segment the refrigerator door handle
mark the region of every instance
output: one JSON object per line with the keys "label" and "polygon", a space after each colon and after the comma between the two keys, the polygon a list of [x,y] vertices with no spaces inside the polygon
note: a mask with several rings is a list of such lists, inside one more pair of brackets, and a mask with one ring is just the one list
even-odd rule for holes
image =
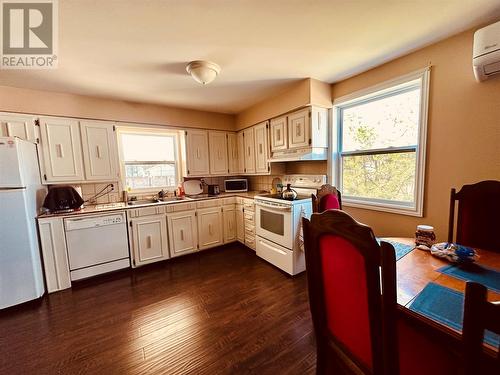
{"label": "refrigerator door handle", "polygon": [[26,187],[0,187],[0,192],[17,191],[27,190],[26,189]]}

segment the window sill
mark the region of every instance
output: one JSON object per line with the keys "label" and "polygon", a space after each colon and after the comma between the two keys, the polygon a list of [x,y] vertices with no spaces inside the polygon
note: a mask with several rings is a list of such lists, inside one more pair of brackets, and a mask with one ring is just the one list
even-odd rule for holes
{"label": "window sill", "polygon": [[342,206],[349,207],[358,208],[377,211],[390,213],[409,216],[419,217],[423,217],[423,210],[417,208],[398,205],[376,203],[347,199],[342,198]]}

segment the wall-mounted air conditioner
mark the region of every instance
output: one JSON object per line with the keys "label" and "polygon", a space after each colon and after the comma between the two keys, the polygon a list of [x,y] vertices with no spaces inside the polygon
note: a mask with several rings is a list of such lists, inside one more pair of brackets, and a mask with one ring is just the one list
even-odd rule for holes
{"label": "wall-mounted air conditioner", "polygon": [[483,81],[500,72],[500,21],[476,31],[474,35],[473,56],[473,69],[475,77],[479,81]]}

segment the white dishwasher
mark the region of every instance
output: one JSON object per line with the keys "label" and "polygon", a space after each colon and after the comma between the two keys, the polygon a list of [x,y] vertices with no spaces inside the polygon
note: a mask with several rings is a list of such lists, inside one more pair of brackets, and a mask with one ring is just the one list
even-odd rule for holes
{"label": "white dishwasher", "polygon": [[64,223],[71,280],[77,280],[120,269],[130,267],[130,261],[125,213],[121,213],[91,215],[80,218],[65,218]]}

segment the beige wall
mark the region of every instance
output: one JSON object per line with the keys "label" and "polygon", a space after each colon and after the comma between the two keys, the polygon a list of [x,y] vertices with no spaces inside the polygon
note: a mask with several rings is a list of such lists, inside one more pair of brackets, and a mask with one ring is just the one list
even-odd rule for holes
{"label": "beige wall", "polygon": [[[428,130],[424,217],[420,218],[361,209],[346,208],[358,220],[372,226],[376,234],[382,236],[413,236],[416,224],[425,223],[435,226],[439,240],[446,240],[450,188],[487,179],[500,180],[500,76],[480,84],[475,81],[472,71],[471,62],[473,34],[471,30],[425,48],[369,71],[333,85],[332,96],[336,98],[419,69],[432,64],[430,87],[430,102],[428,122]],[[307,163],[298,163],[294,166],[288,166],[287,173],[303,173],[307,171]],[[322,169],[316,164],[314,170]],[[326,173],[326,163],[322,167]]]}
{"label": "beige wall", "polygon": [[307,78],[298,82],[285,92],[281,94],[256,104],[238,114],[236,118],[236,129],[240,130],[271,118],[308,105],[315,105],[328,108],[332,106],[331,95],[331,88],[329,84],[311,78]]}
{"label": "beige wall", "polygon": [[0,86],[0,111],[27,113],[46,115],[62,116],[132,122],[185,127],[211,128],[225,130],[234,130],[236,116],[232,115],[169,107],[165,106],[130,102],[77,95],[42,91]]}

